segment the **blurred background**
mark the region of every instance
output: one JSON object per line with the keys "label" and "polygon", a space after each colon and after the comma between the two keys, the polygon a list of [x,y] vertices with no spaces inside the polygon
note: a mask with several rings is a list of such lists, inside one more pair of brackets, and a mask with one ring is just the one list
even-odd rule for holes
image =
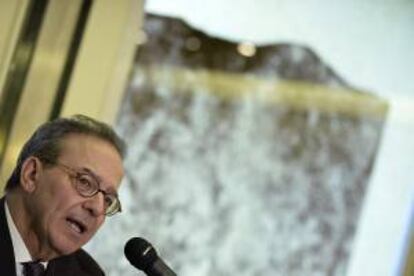
{"label": "blurred background", "polygon": [[387,1],[338,1],[316,0],[307,2],[274,0],[212,1],[112,0],[0,0],[0,185],[4,185],[23,142],[40,123],[57,117],[83,113],[112,124],[128,144],[129,151],[125,161],[126,175],[120,192],[124,211],[111,219],[86,247],[109,275],[137,275],[136,271],[123,256],[123,244],[132,236],[142,236],[150,240],[178,275],[410,275],[414,274],[413,217],[414,187],[412,183],[414,158],[414,84],[410,80],[414,71],[414,54],[411,50],[414,40],[414,2],[409,0]]}

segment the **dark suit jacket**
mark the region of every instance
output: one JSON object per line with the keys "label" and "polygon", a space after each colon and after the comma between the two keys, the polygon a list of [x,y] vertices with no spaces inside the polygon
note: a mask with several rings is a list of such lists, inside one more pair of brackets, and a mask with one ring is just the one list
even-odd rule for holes
{"label": "dark suit jacket", "polygon": [[[81,249],[72,254],[54,259],[49,261],[46,273],[46,276],[98,276],[105,275],[99,266],[88,253]],[[16,276],[15,265],[15,260],[13,247],[11,238],[7,223],[7,219],[6,218],[4,197],[0,199],[0,276]]]}

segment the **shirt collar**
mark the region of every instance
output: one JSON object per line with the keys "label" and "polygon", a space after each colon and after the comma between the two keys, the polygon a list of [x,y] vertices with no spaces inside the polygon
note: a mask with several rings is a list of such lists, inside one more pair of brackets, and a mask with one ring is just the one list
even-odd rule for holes
{"label": "shirt collar", "polygon": [[32,259],[27,247],[26,246],[20,234],[17,229],[9,210],[7,202],[6,201],[5,206],[5,207],[7,223],[8,224],[11,237],[14,251],[15,259],[16,263],[30,262]]}
{"label": "shirt collar", "polygon": [[[5,206],[6,218],[9,229],[10,234],[11,236],[13,248],[14,250],[15,262],[18,267],[17,269],[18,271],[22,268],[19,265],[25,262],[29,262],[33,261],[28,249],[25,244],[15,224],[8,207],[7,201],[5,201]],[[41,264],[45,267],[47,267],[48,263],[49,262],[41,262]]]}

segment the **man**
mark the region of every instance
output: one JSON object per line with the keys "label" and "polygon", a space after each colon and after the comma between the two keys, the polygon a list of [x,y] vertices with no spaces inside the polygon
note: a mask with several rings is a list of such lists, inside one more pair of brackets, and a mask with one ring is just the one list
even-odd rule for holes
{"label": "man", "polygon": [[100,267],[81,247],[90,240],[103,223],[106,217],[121,211],[121,206],[117,194],[123,174],[122,160],[124,153],[124,145],[122,141],[109,126],[85,116],[79,115],[70,118],[59,119],[43,124],[25,144],[20,154],[15,168],[5,187],[5,196],[0,201],[0,276],[39,275],[54,275],[58,276],[73,275],[104,275]]}

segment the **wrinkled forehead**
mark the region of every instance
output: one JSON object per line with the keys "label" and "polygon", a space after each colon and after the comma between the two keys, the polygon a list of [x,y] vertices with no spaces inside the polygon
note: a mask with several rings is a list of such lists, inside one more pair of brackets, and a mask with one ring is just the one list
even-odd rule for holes
{"label": "wrinkled forehead", "polygon": [[119,186],[124,173],[122,158],[116,148],[109,142],[101,138],[94,136],[82,134],[69,134],[61,141],[60,150],[60,154],[58,160],[68,165],[81,170],[86,170],[91,172],[99,178],[104,184],[111,186],[110,188],[117,190]]}
{"label": "wrinkled forehead", "polygon": [[118,144],[117,146],[115,141],[108,138],[108,139],[105,138],[100,136],[93,133],[87,133],[69,132],[60,137],[56,142],[55,145],[57,145],[59,149],[59,155],[63,153],[62,152],[66,147],[71,146],[72,143],[83,142],[87,143],[89,141],[94,141],[103,144],[112,148],[116,151],[122,161],[124,154],[123,149],[120,149]]}

